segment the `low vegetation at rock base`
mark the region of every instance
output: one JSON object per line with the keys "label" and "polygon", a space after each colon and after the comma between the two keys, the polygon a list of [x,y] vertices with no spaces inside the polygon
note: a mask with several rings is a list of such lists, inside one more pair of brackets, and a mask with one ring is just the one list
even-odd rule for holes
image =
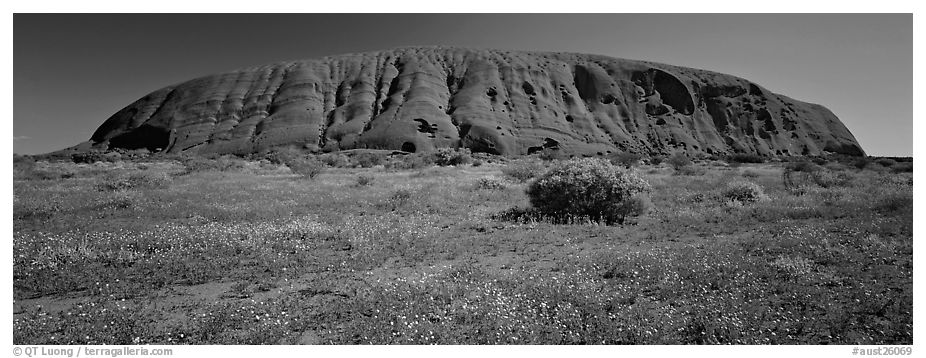
{"label": "low vegetation at rock base", "polygon": [[[715,158],[697,159],[683,165],[699,175],[677,175],[674,156],[661,163],[645,157],[631,169],[596,159],[543,161],[536,158],[508,159],[468,153],[483,163],[437,166],[431,153],[355,151],[317,155],[284,150],[251,157],[217,156],[205,158],[135,152],[81,157],[78,162],[22,157],[13,158],[13,344],[852,344],[913,344],[913,188],[912,161],[892,157],[893,163],[869,158],[861,165],[853,158],[772,159],[730,167]],[[321,170],[309,175],[286,162],[300,156]],[[567,200],[573,194],[587,200]]]}
{"label": "low vegetation at rock base", "polygon": [[722,195],[727,199],[742,202],[755,202],[769,199],[761,186],[755,183],[747,181],[735,181],[728,184]]}

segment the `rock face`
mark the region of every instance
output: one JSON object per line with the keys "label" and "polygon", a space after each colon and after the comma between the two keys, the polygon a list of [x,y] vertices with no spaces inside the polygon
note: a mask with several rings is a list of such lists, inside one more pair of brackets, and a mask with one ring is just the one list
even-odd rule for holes
{"label": "rock face", "polygon": [[769,91],[745,79],[707,71],[655,63],[581,54],[439,48],[408,48],[274,64],[203,77],[155,91],[117,112],[98,128],[90,140],[96,147],[245,154],[292,144],[319,152],[361,148],[426,151],[441,147],[466,147],[473,151],[507,155],[522,155],[544,150],[557,150],[567,155],[601,155],[624,151],[650,155],[683,152],[690,154],[818,155],[826,152],[865,155],[854,137],[832,112],[819,105],[800,102]]}

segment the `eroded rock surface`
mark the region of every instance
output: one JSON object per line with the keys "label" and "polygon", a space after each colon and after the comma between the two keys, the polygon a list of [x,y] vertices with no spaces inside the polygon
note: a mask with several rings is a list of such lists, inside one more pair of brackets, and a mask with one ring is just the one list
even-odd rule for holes
{"label": "eroded rock surface", "polygon": [[327,151],[362,148],[426,151],[441,147],[467,147],[471,150],[506,155],[520,155],[542,150],[558,150],[568,155],[601,155],[622,151],[646,154],[665,154],[682,151],[691,154],[753,153],[763,155],[814,155],[832,152],[854,155],[864,154],[854,137],[832,112],[819,105],[801,102],[769,91],[744,79],[719,73],[656,63],[581,54],[438,48],[407,48],[274,64],[203,77],[155,91],[116,113],[98,128],[91,139],[95,146],[160,149],[171,152],[224,153],[245,154],[292,144],[312,150]]}

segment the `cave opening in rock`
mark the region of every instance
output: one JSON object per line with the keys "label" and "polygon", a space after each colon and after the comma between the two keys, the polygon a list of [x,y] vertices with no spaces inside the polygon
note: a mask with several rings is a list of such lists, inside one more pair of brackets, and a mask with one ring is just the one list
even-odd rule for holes
{"label": "cave opening in rock", "polygon": [[407,152],[413,153],[416,152],[416,147],[414,143],[410,142],[404,142],[401,147],[401,150]]}

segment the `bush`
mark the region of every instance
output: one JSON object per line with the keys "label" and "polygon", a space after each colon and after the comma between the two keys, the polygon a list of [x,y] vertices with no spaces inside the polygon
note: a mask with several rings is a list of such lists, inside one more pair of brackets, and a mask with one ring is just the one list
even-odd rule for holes
{"label": "bush", "polygon": [[676,175],[691,176],[704,175],[707,171],[703,168],[696,167],[693,165],[686,165],[674,170]]}
{"label": "bush", "polygon": [[846,187],[850,185],[854,178],[849,173],[833,171],[827,169],[823,169],[811,173],[810,176],[813,182],[817,185],[824,188],[835,187]]}
{"label": "bush", "polygon": [[13,168],[14,178],[23,178],[27,177],[32,176],[33,172],[35,169],[35,160],[30,156],[26,156],[14,154],[13,164]]}
{"label": "bush", "polygon": [[641,160],[642,156],[638,154],[626,152],[617,153],[610,156],[609,159],[612,164],[617,165],[625,166],[626,168],[630,168],[638,164]]}
{"label": "bush", "polygon": [[502,168],[502,173],[508,177],[520,182],[525,182],[541,174],[544,169],[544,165],[541,163],[534,160],[518,160],[507,165],[506,167]]}
{"label": "bush", "polygon": [[117,175],[106,178],[96,187],[102,191],[122,191],[134,189],[154,189],[167,187],[171,182],[170,176],[165,173],[159,172],[136,172],[125,175]]}
{"label": "bush", "polygon": [[22,162],[31,163],[35,163],[35,160],[36,161],[34,157],[30,155],[25,155],[13,153],[13,163],[24,163]]}
{"label": "bush", "polygon": [[372,185],[376,178],[371,175],[366,174],[362,174],[358,176],[357,175],[355,186],[360,187]]}
{"label": "bush", "polygon": [[370,168],[375,166],[384,164],[386,160],[386,155],[379,153],[367,152],[359,153],[352,158],[354,163],[359,166],[365,168]]}
{"label": "bush", "polygon": [[792,189],[807,185],[808,183],[813,181],[811,174],[822,169],[822,167],[808,161],[800,161],[798,162],[791,162],[786,165],[782,173],[782,181],[786,188]]}
{"label": "bush", "polygon": [[852,165],[858,169],[863,169],[868,166],[871,161],[871,159],[867,157],[860,157],[855,159],[852,163]]}
{"label": "bush", "polygon": [[221,171],[243,171],[246,167],[246,162],[242,159],[236,156],[232,155],[224,155],[215,160],[216,167]]}
{"label": "bush", "polygon": [[566,159],[567,156],[558,149],[552,148],[546,148],[538,153],[538,158],[544,161],[548,161],[561,160]]}
{"label": "bush", "polygon": [[747,181],[735,181],[728,184],[721,195],[728,200],[743,202],[754,202],[767,200],[768,198],[761,186],[755,183]]}
{"label": "bush", "polygon": [[394,160],[388,163],[388,167],[394,169],[404,169],[408,170],[415,169],[420,169],[428,167],[432,165],[434,160],[433,156],[428,153],[413,153],[411,154],[406,154],[402,156],[398,160]]}
{"label": "bush", "polygon": [[624,201],[623,205],[620,206],[621,210],[625,212],[625,216],[626,218],[643,216],[654,208],[654,206],[648,194],[641,193],[631,195],[629,199]]}
{"label": "bush", "polygon": [[651,189],[648,183],[633,171],[626,171],[602,159],[587,158],[560,162],[535,180],[526,191],[532,205],[543,214],[556,218],[585,217],[608,224],[623,224],[626,217],[640,214],[643,198],[631,199],[632,197],[647,194]]}
{"label": "bush", "polygon": [[387,198],[383,202],[378,205],[381,208],[391,211],[396,211],[403,208],[410,203],[413,199],[414,193],[408,189],[399,189],[394,192]]}
{"label": "bush", "polygon": [[821,166],[829,163],[829,159],[825,157],[821,156],[814,156],[816,157],[811,157],[810,159],[813,163]]}
{"label": "bush", "polygon": [[151,156],[151,152],[146,148],[132,149],[131,150],[127,149],[120,149],[118,148],[114,150],[120,154],[123,160],[134,160],[143,159],[147,158]]}
{"label": "bush", "polygon": [[74,177],[75,173],[69,169],[59,168],[41,168],[37,167],[36,163],[32,161],[22,161],[18,162],[14,162],[13,177],[19,180],[49,180],[66,179]]}
{"label": "bush", "polygon": [[495,190],[507,188],[504,182],[496,178],[488,177],[483,177],[476,180],[475,187],[478,190]]}
{"label": "bush", "polygon": [[898,173],[905,173],[903,172],[912,173],[913,171],[913,163],[911,162],[902,162],[895,164],[891,169],[893,172]]}
{"label": "bush", "polygon": [[137,208],[143,199],[138,193],[132,190],[120,190],[113,193],[111,197],[106,201],[102,203],[101,207],[105,208],[120,209]]}
{"label": "bush", "polygon": [[303,158],[307,156],[303,151],[293,147],[285,147],[283,148],[277,148],[272,152],[265,154],[263,154],[264,158],[274,164],[285,164],[289,161],[295,160],[298,158]]}
{"label": "bush", "polygon": [[323,162],[326,166],[337,168],[344,168],[350,166],[350,159],[346,155],[339,153],[327,153],[322,155],[318,156],[318,159]]}
{"label": "bush", "polygon": [[762,175],[758,172],[754,170],[750,169],[746,169],[741,172],[741,176],[748,178],[757,178]]}
{"label": "bush", "polygon": [[803,161],[790,163],[786,167],[782,174],[783,182],[786,188],[793,189],[808,186],[812,184],[825,188],[836,186],[843,187],[849,186],[853,180],[853,176],[846,172],[830,170],[810,162]]}
{"label": "bush", "polygon": [[183,174],[187,174],[199,172],[204,172],[215,171],[219,172],[234,171],[240,171],[245,169],[245,161],[239,158],[231,155],[220,156],[214,159],[210,159],[206,157],[192,155],[194,156],[180,156],[176,158],[186,169]]}
{"label": "bush", "polygon": [[442,166],[453,166],[467,164],[472,162],[469,149],[465,148],[461,148],[460,150],[455,150],[451,148],[439,148],[435,153],[435,164]]}
{"label": "bush", "polygon": [[880,158],[874,161],[876,163],[884,167],[890,168],[897,164],[898,163],[894,160],[889,158]]}
{"label": "bush", "polygon": [[798,162],[791,162],[786,165],[786,169],[793,172],[804,172],[809,173],[817,171],[823,169],[818,165],[808,161],[800,161]]}
{"label": "bush", "polygon": [[756,154],[738,153],[729,156],[726,161],[729,163],[765,163],[765,158]]}
{"label": "bush", "polygon": [[325,164],[314,158],[303,157],[305,158],[295,158],[287,159],[287,163],[284,163],[293,173],[301,176],[306,179],[313,179],[325,170]]}
{"label": "bush", "polygon": [[71,161],[74,163],[79,164],[83,163],[88,164],[99,162],[116,162],[120,160],[122,156],[119,152],[89,151],[88,152],[78,153],[71,155]]}
{"label": "bush", "polygon": [[669,157],[666,161],[669,164],[677,171],[681,171],[683,169],[691,166],[692,162],[685,154],[681,153],[676,153]]}

